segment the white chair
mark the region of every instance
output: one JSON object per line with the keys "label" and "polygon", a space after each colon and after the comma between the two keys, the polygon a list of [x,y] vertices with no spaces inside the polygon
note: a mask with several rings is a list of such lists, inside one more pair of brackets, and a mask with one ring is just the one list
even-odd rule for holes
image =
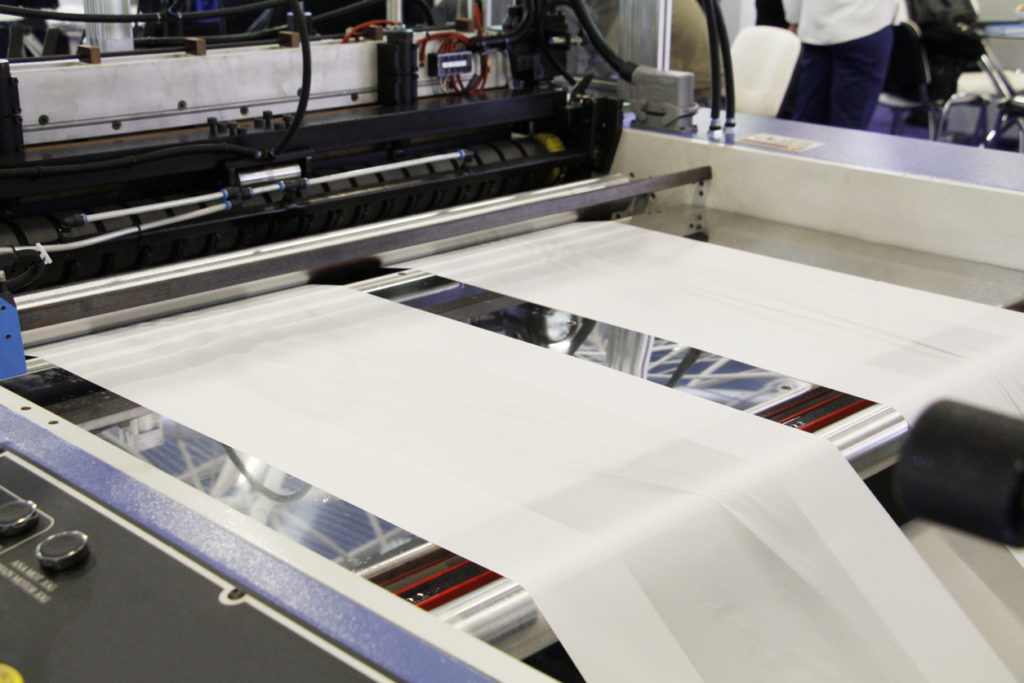
{"label": "white chair", "polygon": [[[957,93],[971,93],[993,97],[999,96],[1002,94],[995,84],[991,75],[985,71],[972,71],[962,73],[957,80]],[[1024,73],[1020,70],[1000,70],[1007,83],[1015,92],[1024,92]]]}
{"label": "white chair", "polygon": [[736,112],[776,117],[782,104],[800,54],[801,46],[799,38],[792,32],[782,28],[767,26],[751,26],[741,30],[732,43],[731,50],[736,97]]}

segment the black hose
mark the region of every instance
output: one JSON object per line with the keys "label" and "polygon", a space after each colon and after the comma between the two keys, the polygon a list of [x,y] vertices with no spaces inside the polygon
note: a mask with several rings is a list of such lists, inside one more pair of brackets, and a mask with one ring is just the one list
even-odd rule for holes
{"label": "black hose", "polygon": [[23,272],[17,276],[6,281],[5,286],[13,293],[17,293],[28,289],[32,286],[39,280],[45,269],[45,264],[39,257],[38,252],[33,252],[34,259],[30,266]]}
{"label": "black hose", "polygon": [[33,18],[100,23],[130,23],[159,21],[172,15],[178,21],[228,16],[279,5],[286,4],[289,0],[261,0],[251,4],[221,9],[178,13],[166,12],[152,12],[123,15],[119,14],[97,14],[73,13],[5,5],[0,5],[0,14],[29,18]]}
{"label": "black hose", "polygon": [[608,44],[583,4],[581,0],[566,0],[566,4],[574,11],[581,26],[595,48],[605,61],[627,82],[631,82],[633,74],[636,69],[637,65],[619,57]]}
{"label": "black hose", "polygon": [[313,24],[329,19],[343,16],[360,11],[369,9],[378,4],[383,5],[385,0],[361,0],[361,1],[342,7],[315,15],[311,19]]}
{"label": "black hose", "polygon": [[295,19],[295,25],[299,33],[302,56],[302,81],[297,108],[287,129],[278,143],[269,151],[268,156],[273,159],[286,149],[288,145],[301,125],[308,105],[311,87],[312,64],[309,31],[302,7],[298,0],[289,0],[289,5]]}
{"label": "black hose", "polygon": [[705,13],[709,41],[711,78],[711,119],[710,130],[715,131],[721,129],[721,73],[719,39],[719,34],[717,28],[717,13],[716,0],[701,0]]}
{"label": "black hose", "polygon": [[99,23],[129,23],[153,21],[159,21],[163,16],[158,13],[144,13],[125,15],[105,15],[78,13],[73,13],[5,5],[0,5],[0,14],[29,18],[47,19],[73,21],[85,21]]}
{"label": "black hose", "polygon": [[0,178],[38,177],[105,170],[184,155],[205,153],[229,155],[259,159],[260,152],[252,148],[225,143],[197,143],[155,150],[138,154],[90,162],[86,162],[48,165],[44,164],[20,166],[8,168],[0,168]]}
{"label": "black hose", "polygon": [[[347,6],[341,7],[318,14],[311,17],[311,22],[315,24],[327,20],[344,16],[366,10],[369,10],[379,5],[384,10],[385,0],[362,0]],[[430,4],[425,0],[411,0],[417,4],[427,17],[427,23],[433,23],[433,13]]]}
{"label": "black hose", "polygon": [[421,10],[422,10],[427,18],[426,23],[428,25],[434,25],[434,18],[433,9],[430,3],[425,0],[413,0],[415,4],[419,5]]}
{"label": "black hose", "polygon": [[287,0],[260,0],[260,1],[248,4],[231,7],[210,10],[186,12],[179,14],[180,18],[197,20],[209,18],[215,18],[238,15],[247,13],[251,11],[275,7],[280,5],[287,4]]}
{"label": "black hose", "polygon": [[538,29],[541,36],[541,54],[549,64],[561,75],[565,78],[570,85],[575,85],[576,80],[560,62],[556,59],[552,53],[546,37],[545,26],[545,20],[546,12],[541,11],[538,21]]}
{"label": "black hose", "polygon": [[[286,29],[286,26],[282,25],[257,31],[231,34],[218,34],[203,36],[207,43],[212,45],[247,42],[255,43],[276,37],[279,32]],[[134,38],[135,47],[144,46],[184,46],[187,37],[167,36],[147,36]]]}
{"label": "black hose", "polygon": [[[716,8],[716,23],[718,31],[724,77],[726,104],[725,126],[730,128],[736,126],[735,96],[734,77],[731,56],[731,46],[726,25],[719,8]],[[718,0],[707,0],[717,5]]]}
{"label": "black hose", "polygon": [[510,31],[490,36],[480,36],[473,38],[472,44],[475,48],[484,50],[517,42],[523,39],[527,34],[531,26],[536,20],[539,14],[534,0],[525,0],[523,17],[519,23]]}
{"label": "black hose", "polygon": [[[226,8],[189,12],[151,12],[131,14],[94,14],[66,12],[7,5],[0,5],[0,14],[29,18],[92,22],[93,23],[132,23],[155,22],[170,18],[178,22],[232,16],[268,8],[289,4],[289,0],[259,0],[258,2]],[[377,5],[383,5],[385,0],[362,0],[354,4],[328,11],[312,17],[311,21],[317,22],[369,9]],[[430,6],[425,0],[413,0],[429,19],[433,16]]]}

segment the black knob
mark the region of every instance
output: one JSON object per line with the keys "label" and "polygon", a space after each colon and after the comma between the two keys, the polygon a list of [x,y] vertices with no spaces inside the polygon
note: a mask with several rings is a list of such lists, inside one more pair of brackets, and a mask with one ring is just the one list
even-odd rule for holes
{"label": "black knob", "polygon": [[83,562],[89,556],[88,537],[84,532],[73,530],[55,533],[49,536],[36,546],[35,553],[37,559],[43,568],[52,571],[59,571],[71,568]]}
{"label": "black knob", "polygon": [[34,528],[38,520],[37,504],[29,500],[14,500],[0,505],[0,537],[6,537],[18,535]]}

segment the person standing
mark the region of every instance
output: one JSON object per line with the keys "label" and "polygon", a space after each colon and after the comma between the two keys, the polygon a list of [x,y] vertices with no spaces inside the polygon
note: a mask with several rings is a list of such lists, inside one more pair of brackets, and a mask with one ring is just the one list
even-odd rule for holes
{"label": "person standing", "polygon": [[709,39],[706,22],[703,11],[696,0],[674,0],[672,14],[670,68],[674,70],[693,72],[695,80],[694,85],[695,90],[694,97],[697,102],[709,101],[711,94],[711,71],[709,47]]}
{"label": "person standing", "polygon": [[803,43],[794,120],[866,130],[869,124],[886,77],[893,41],[893,28],[899,8],[898,0],[784,0],[787,19]]}

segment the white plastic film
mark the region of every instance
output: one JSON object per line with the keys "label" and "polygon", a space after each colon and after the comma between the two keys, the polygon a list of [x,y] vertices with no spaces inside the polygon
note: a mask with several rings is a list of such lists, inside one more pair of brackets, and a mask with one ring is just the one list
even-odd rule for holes
{"label": "white plastic film", "polygon": [[1024,415],[1024,314],[689,240],[613,222],[575,224],[414,262],[407,265],[525,300],[682,343],[756,366],[893,406],[910,420],[938,398],[952,398],[1013,415]]}
{"label": "white plastic film", "polygon": [[525,585],[588,681],[652,680],[920,681],[1009,680],[1007,671],[846,463],[823,440],[619,373],[341,287],[306,287],[35,349],[35,354],[290,473]]}

